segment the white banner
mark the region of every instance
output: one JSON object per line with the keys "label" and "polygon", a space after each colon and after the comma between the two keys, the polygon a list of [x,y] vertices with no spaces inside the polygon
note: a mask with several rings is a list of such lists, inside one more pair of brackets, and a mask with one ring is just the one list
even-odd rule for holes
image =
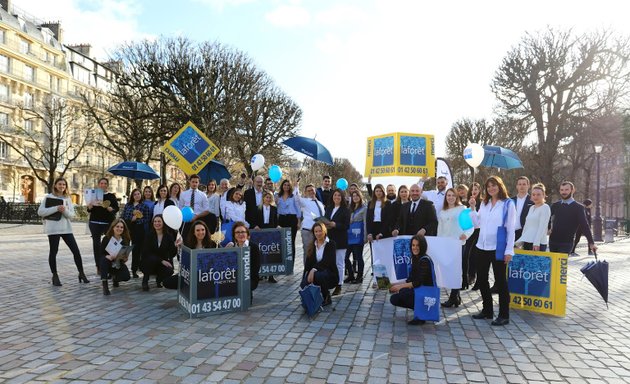
{"label": "white banner", "polygon": [[446,177],[448,183],[446,188],[450,188],[455,187],[455,186],[452,179],[452,175],[450,167],[446,160],[442,158],[437,158],[436,161],[436,178],[441,176]]}
{"label": "white banner", "polygon": [[[436,279],[437,286],[441,288],[454,289],[460,289],[462,284],[462,249],[461,242],[455,239],[440,237],[426,236],[428,246],[427,253],[433,261],[435,269]],[[411,236],[399,236],[394,238],[389,238],[378,240],[372,242],[373,258],[374,265],[384,265],[391,283],[403,282],[407,279],[410,269],[411,261],[410,242]]]}

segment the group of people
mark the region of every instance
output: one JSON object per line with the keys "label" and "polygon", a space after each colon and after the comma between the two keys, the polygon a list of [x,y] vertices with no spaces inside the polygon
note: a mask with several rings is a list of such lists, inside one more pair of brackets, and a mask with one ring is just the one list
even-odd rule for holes
{"label": "group of people", "polygon": [[[332,297],[341,293],[343,284],[361,284],[365,273],[363,253],[364,244],[387,237],[411,235],[412,268],[408,282],[390,287],[392,305],[413,308],[413,287],[432,284],[431,269],[426,263],[426,236],[450,237],[461,242],[461,254],[452,255],[462,261],[462,289],[480,289],[484,308],[474,319],[493,318],[492,325],[506,325],[509,321],[509,294],[506,278],[506,267],[514,253],[515,244],[525,249],[569,253],[573,251],[576,232],[585,235],[592,250],[596,250],[583,206],[573,200],[574,185],[565,181],[560,187],[561,200],[550,207],[545,203],[546,189],[541,183],[531,187],[527,177],[519,177],[516,187],[517,194],[511,199],[503,182],[499,176],[489,177],[482,186],[475,182],[470,189],[464,185],[448,189],[446,177],[437,177],[435,190],[423,190],[424,180],[410,186],[376,185],[367,184],[369,198],[366,203],[358,185],[353,183],[345,190],[333,189],[331,176],[324,176],[320,187],[309,184],[300,189],[299,180],[293,185],[288,179],[281,182],[277,191],[273,182],[260,176],[253,178],[251,188],[245,189],[243,185],[231,187],[228,179],[207,182],[206,191],[200,191],[200,176],[190,175],[188,190],[182,190],[181,184],[159,185],[156,197],[152,188],[134,189],[125,205],[121,208],[115,195],[108,192],[108,179],[100,178],[98,186],[103,192],[102,199],[89,203],[88,208],[95,266],[102,281],[104,295],[110,295],[108,280],[112,278],[114,287],[143,273],[142,290],[149,290],[149,276],[156,275],[156,286],[176,287],[174,260],[182,243],[190,248],[214,248],[220,246],[211,237],[224,223],[232,222],[232,241],[227,246],[249,246],[252,250],[252,291],[257,287],[261,253],[257,245],[249,241],[250,229],[283,227],[291,229],[294,255],[298,229],[302,237],[304,270],[301,286],[315,284],[321,287],[325,305],[332,303]],[[63,239],[72,251],[81,282],[88,283],[70,223],[74,210],[64,178],[54,182],[54,191],[43,199],[38,212],[44,219],[50,245],[49,261],[53,285],[61,286],[55,263],[59,240]],[[162,213],[170,205],[191,208],[195,216],[179,231],[166,227]],[[458,221],[461,211],[470,206],[474,228],[463,230]],[[460,289],[453,289],[442,306],[450,308],[461,305]],[[499,294],[499,314],[494,318],[492,293]],[[126,266],[128,252],[121,252],[122,247],[131,247],[131,273]],[[489,286],[489,272],[492,265],[495,287]],[[414,319],[411,324],[420,324],[420,320]],[[272,275],[267,281],[275,283]]]}

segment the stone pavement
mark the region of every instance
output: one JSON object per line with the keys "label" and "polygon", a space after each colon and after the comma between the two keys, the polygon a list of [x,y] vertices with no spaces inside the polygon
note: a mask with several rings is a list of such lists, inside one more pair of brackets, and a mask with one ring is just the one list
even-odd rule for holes
{"label": "stone pavement", "polygon": [[0,225],[0,383],[42,382],[193,383],[199,382],[250,383],[381,383],[462,382],[517,383],[526,382],[615,383],[630,382],[630,307],[623,297],[630,292],[630,240],[602,245],[600,255],[610,262],[610,306],[608,310],[589,281],[580,279],[579,267],[588,261],[586,256],[570,258],[567,313],[564,319],[515,310],[511,310],[511,324],[505,327],[491,327],[488,321],[473,321],[469,315],[480,311],[481,301],[478,292],[462,291],[463,307],[443,310],[440,323],[413,327],[406,325],[413,313],[390,306],[387,292],[373,290],[368,270],[363,285],[347,285],[331,306],[311,321],[304,316],[298,300],[299,276],[280,277],[277,285],[262,282],[254,294],[254,306],[247,312],[220,315],[191,320],[177,308],[175,291],[153,288],[148,292],[141,292],[139,279],[124,283],[108,297],[102,296],[100,283],[94,272],[90,238],[85,233],[85,224],[75,224],[75,231],[91,283],[79,284],[70,251],[61,243],[58,266],[63,287],[52,287],[47,262],[48,243],[39,226]]}

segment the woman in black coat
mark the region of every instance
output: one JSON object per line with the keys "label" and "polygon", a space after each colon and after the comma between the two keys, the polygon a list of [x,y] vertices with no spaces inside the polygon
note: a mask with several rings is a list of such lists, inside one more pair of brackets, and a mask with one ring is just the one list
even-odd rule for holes
{"label": "woman in black coat", "polygon": [[327,230],[325,224],[318,222],[313,225],[312,230],[315,239],[314,243],[309,246],[305,266],[301,289],[310,284],[320,286],[324,300],[323,306],[330,305],[332,301],[329,289],[337,285],[339,277],[336,261],[336,246],[334,240],[330,240],[327,236]]}
{"label": "woman in black coat", "polygon": [[233,242],[229,242],[227,246],[246,247],[250,247],[250,287],[252,292],[251,297],[253,303],[253,291],[258,287],[261,253],[257,244],[250,242],[250,234],[249,229],[245,223],[240,221],[238,221],[233,224],[232,233]]}
{"label": "woman in black coat", "polygon": [[274,197],[272,193],[268,191],[263,192],[262,204],[257,207],[256,212],[254,216],[254,222],[250,224],[254,229],[258,229],[275,228],[279,227],[278,218],[278,212],[277,207],[273,205],[274,201]]}
{"label": "woman in black coat", "polygon": [[142,258],[142,268],[143,276],[142,287],[143,291],[149,291],[149,286],[148,284],[150,275],[156,275],[156,283],[158,288],[162,287],[162,282],[173,274],[173,259],[177,252],[175,240],[168,230],[164,223],[162,215],[158,214],[152,218],[152,229],[145,239]]}
{"label": "woman in black coat", "polygon": [[325,217],[330,221],[327,223],[328,237],[333,240],[336,246],[336,263],[338,271],[339,280],[332,294],[334,296],[340,294],[343,281],[345,262],[345,257],[348,239],[347,231],[350,223],[350,211],[347,206],[344,193],[341,189],[336,189],[331,196],[331,203],[325,208]]}

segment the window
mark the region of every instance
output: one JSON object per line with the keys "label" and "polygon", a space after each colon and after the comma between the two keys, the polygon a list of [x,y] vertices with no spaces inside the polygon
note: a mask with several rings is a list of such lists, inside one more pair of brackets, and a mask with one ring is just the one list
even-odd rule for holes
{"label": "window", "polygon": [[33,121],[28,119],[24,121],[24,131],[29,134],[32,134],[33,132]]}
{"label": "window", "polygon": [[7,56],[1,55],[0,56],[0,71],[7,73],[9,73],[9,59]]}
{"label": "window", "polygon": [[28,54],[30,51],[30,43],[27,41],[23,39],[20,40],[19,51],[24,54]]}
{"label": "window", "polygon": [[53,76],[51,74],[49,78],[50,80],[50,87],[52,91],[58,91],[57,85],[58,85],[57,79]]}
{"label": "window", "polygon": [[24,67],[24,78],[29,81],[34,82],[35,80],[35,71],[33,67],[26,65]]}
{"label": "window", "polygon": [[0,113],[0,129],[8,127],[9,121],[9,115],[6,113]]}
{"label": "window", "polygon": [[32,108],[34,103],[33,102],[33,96],[32,94],[28,92],[24,92],[24,107],[27,108]]}
{"label": "window", "polygon": [[4,84],[0,84],[0,102],[8,102],[10,99],[10,87]]}
{"label": "window", "polygon": [[6,43],[6,39],[5,37],[6,31],[4,29],[0,29],[0,43],[4,44]]}
{"label": "window", "polygon": [[8,147],[7,143],[3,142],[0,142],[0,159],[7,159],[8,157]]}

